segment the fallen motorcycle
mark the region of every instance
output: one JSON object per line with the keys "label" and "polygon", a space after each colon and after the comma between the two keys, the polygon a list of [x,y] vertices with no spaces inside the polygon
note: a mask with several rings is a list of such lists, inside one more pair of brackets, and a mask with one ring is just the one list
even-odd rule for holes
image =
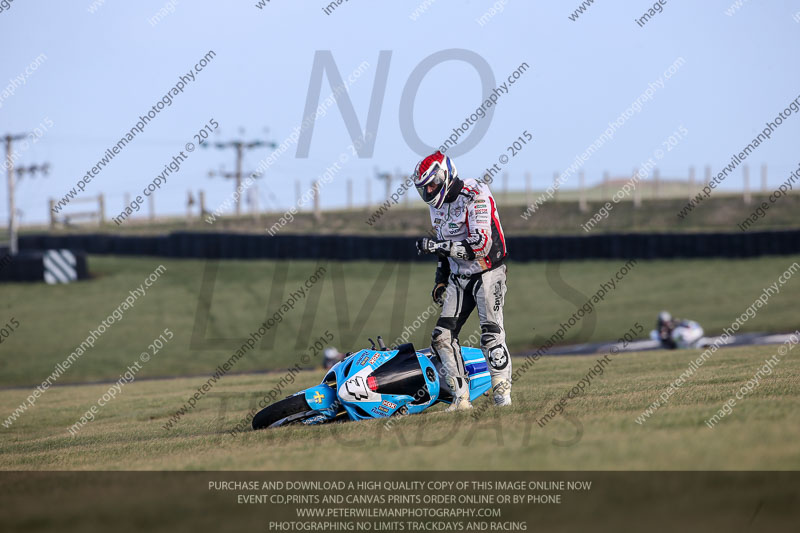
{"label": "fallen motorcycle", "polygon": [[[388,349],[379,336],[377,346],[372,341],[372,349],[365,349],[349,354],[328,371],[320,384],[296,393],[268,406],[256,414],[252,422],[253,429],[273,428],[294,424],[314,425],[338,421],[363,420],[421,413],[439,402],[450,404],[453,400],[453,392],[443,378],[442,362],[430,349],[416,350],[411,343],[401,345],[395,349]],[[470,399],[474,400],[491,389],[491,380],[486,361],[480,349],[462,346],[461,350],[469,379]]]}

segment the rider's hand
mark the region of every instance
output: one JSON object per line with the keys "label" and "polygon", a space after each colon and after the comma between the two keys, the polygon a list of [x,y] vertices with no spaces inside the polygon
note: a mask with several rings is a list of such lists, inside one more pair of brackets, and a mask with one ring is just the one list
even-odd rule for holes
{"label": "rider's hand", "polygon": [[421,238],[416,241],[416,246],[418,253],[418,255],[422,255],[426,254],[435,253],[435,241],[426,237],[425,238]]}
{"label": "rider's hand", "polygon": [[449,256],[451,243],[450,241],[440,241],[424,237],[416,241],[416,245],[419,255],[430,254],[434,254],[434,253],[446,256]]}
{"label": "rider's hand", "polygon": [[432,292],[432,298],[434,302],[441,307],[444,303],[444,297],[446,290],[447,285],[443,283],[437,283]]}

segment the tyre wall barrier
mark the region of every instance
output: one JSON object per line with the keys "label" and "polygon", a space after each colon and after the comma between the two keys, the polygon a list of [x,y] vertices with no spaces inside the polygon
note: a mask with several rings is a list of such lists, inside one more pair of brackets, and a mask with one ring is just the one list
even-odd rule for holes
{"label": "tyre wall barrier", "polygon": [[[62,248],[94,254],[135,255],[183,258],[253,259],[309,259],[399,261],[427,261],[431,258],[417,256],[414,243],[416,238],[405,236],[298,235],[276,235],[177,232],[159,236],[118,236],[106,234],[52,235],[26,235],[19,238],[20,250],[36,250]],[[732,258],[800,254],[800,230],[785,230],[745,233],[695,233],[607,234],[584,236],[512,236],[507,238],[509,259],[515,261],[535,261],[601,259]]]}
{"label": "tyre wall barrier", "polygon": [[[58,258],[58,264],[53,265],[50,259],[45,260],[46,249],[24,249],[20,246],[20,252],[14,256],[10,256],[7,249],[0,247],[0,282],[43,282],[49,279],[48,283],[64,283],[65,279],[75,277],[79,280],[88,278],[88,270],[87,255],[85,251],[77,249],[69,250],[74,258],[74,264],[67,264]],[[45,272],[52,269],[56,269],[55,278],[51,275],[46,276]],[[59,252],[63,252],[64,246],[57,246]]]}

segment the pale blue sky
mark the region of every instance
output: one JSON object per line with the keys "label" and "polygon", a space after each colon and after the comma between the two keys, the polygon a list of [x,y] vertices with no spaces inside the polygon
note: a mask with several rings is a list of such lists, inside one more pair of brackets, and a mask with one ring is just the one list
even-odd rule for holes
{"label": "pale blue sky", "polygon": [[[534,135],[534,142],[506,165],[513,186],[523,187],[525,171],[533,172],[535,187],[544,188],[556,170],[563,170],[679,56],[685,59],[684,67],[584,165],[589,183],[599,180],[603,170],[626,174],[682,124],[689,136],[660,162],[662,176],[685,175],[688,165],[720,168],[800,93],[800,71],[797,67],[800,25],[792,16],[800,10],[800,1],[749,1],[732,17],[724,13],[734,0],[670,2],[642,29],[634,21],[652,2],[598,0],[574,23],[567,18],[579,1],[543,2],[507,0],[503,10],[481,26],[475,21],[496,2],[436,0],[415,22],[409,16],[421,3],[349,0],[327,16],[321,9],[328,2],[273,0],[261,11],[254,0],[238,2],[177,1],[174,11],[153,27],[148,22],[167,0],[134,1],[108,0],[92,15],[87,9],[93,0],[51,1],[16,0],[0,16],[0,92],[41,53],[48,57],[15,93],[0,101],[0,133],[29,131],[47,117],[55,124],[39,142],[21,155],[22,165],[50,161],[53,173],[46,181],[22,181],[17,201],[25,223],[47,220],[47,197],[61,197],[170,87],[210,49],[218,56],[87,188],[85,194],[107,193],[109,216],[120,212],[125,191],[136,195],[211,117],[219,121],[222,141],[239,135],[282,141],[302,119],[315,50],[331,50],[343,77],[365,60],[371,65],[349,92],[362,127],[365,123],[380,49],[393,51],[374,152],[368,159],[352,159],[323,193],[323,207],[344,204],[344,177],[355,178],[357,200],[363,199],[363,183],[375,170],[412,170],[419,156],[406,143],[399,129],[399,100],[410,73],[426,56],[447,48],[465,48],[485,57],[499,83],[523,61],[532,67],[499,102],[488,131],[477,147],[455,159],[462,175],[478,177],[526,129]],[[482,100],[476,70],[465,63],[452,61],[438,66],[424,79],[416,99],[415,120],[420,137],[437,146]],[[304,188],[351,143],[337,107],[316,123],[308,159],[296,159],[294,147],[280,158],[263,179],[282,209],[294,203],[294,180],[301,177]],[[157,195],[157,213],[183,213],[186,190],[205,189],[208,207],[214,208],[230,194],[232,183],[206,177],[209,169],[233,169],[233,152],[197,151]],[[770,182],[777,185],[800,161],[800,116],[792,116],[748,160],[755,176],[762,162],[770,166]],[[266,148],[248,153],[246,169],[270,152]],[[0,217],[7,217],[6,185],[0,188]],[[739,171],[724,186],[741,187]],[[263,185],[260,190],[262,206],[270,199]],[[331,91],[325,81],[322,97]],[[380,188],[373,184],[374,201]],[[564,188],[578,185],[574,178]]]}

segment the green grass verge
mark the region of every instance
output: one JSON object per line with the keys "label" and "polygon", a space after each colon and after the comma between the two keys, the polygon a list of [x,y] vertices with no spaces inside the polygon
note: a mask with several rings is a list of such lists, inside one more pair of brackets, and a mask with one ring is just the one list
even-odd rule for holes
{"label": "green grass verge", "polygon": [[[169,417],[203,381],[195,378],[132,382],[73,438],[66,430],[108,390],[108,385],[64,386],[51,389],[9,429],[0,428],[0,469],[39,470],[237,469],[446,470],[560,470],[717,470],[786,470],[800,468],[800,363],[794,351],[783,357],[773,371],[712,430],[703,424],[776,352],[778,346],[721,349],[644,424],[637,424],[634,419],[698,356],[698,351],[634,353],[614,355],[601,376],[595,378],[584,394],[567,402],[566,413],[540,428],[535,421],[595,365],[596,356],[544,357],[514,385],[514,405],[508,408],[489,408],[477,423],[467,413],[445,414],[439,406],[421,415],[399,419],[388,431],[382,420],[315,427],[293,427],[232,435],[228,434],[257,399],[278,383],[281,374],[229,376],[220,381],[176,427],[168,432],[163,426]],[[27,390],[1,390],[0,411],[7,413],[23,400]],[[287,393],[318,383],[322,371],[301,372]],[[482,397],[475,406],[490,400]]]}
{"label": "green grass verge", "polygon": [[[140,372],[139,377],[211,374],[263,322],[320,266],[327,268],[324,276],[264,338],[235,365],[234,372],[291,367],[305,353],[318,360],[308,347],[327,331],[335,337],[331,344],[344,352],[369,346],[365,338],[381,334],[389,344],[429,308],[434,264],[334,263],[255,261],[220,261],[213,291],[209,292],[208,321],[196,319],[206,261],[92,256],[89,261],[94,280],[61,286],[38,284],[3,284],[0,305],[0,325],[15,317],[20,327],[0,344],[0,386],[40,384],[125,298],[160,264],[167,269],[154,285],[57,380],[59,384],[118,378],[166,327],[176,335]],[[639,322],[646,336],[659,310],[668,309],[676,315],[697,320],[713,335],[729,325],[799,257],[767,257],[749,260],[639,261],[590,313],[567,332],[562,343],[614,340]],[[546,265],[538,263],[509,263],[505,324],[512,353],[537,347],[620,269],[624,261],[588,261]],[[740,331],[793,332],[799,325],[796,304],[800,296],[800,279],[790,279]],[[428,345],[437,316],[429,310],[427,320],[420,320],[409,339],[420,347]],[[478,339],[477,317],[475,312],[462,331],[461,340]]]}

